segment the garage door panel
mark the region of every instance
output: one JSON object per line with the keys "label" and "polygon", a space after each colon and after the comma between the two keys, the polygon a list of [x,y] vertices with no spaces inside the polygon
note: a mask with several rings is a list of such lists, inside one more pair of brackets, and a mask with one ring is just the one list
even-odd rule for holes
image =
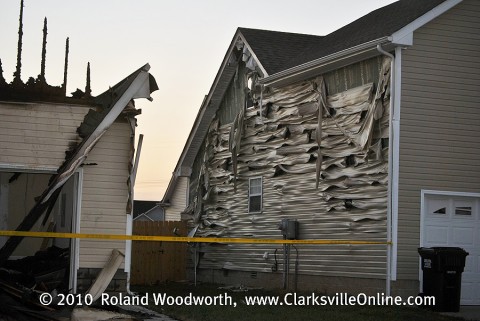
{"label": "garage door panel", "polygon": [[479,298],[480,296],[479,287],[480,289],[480,283],[478,282],[462,282],[461,297],[461,303],[465,305],[476,305],[480,304],[479,300],[474,298]]}
{"label": "garage door panel", "polygon": [[452,242],[452,246],[461,247],[473,247],[475,243],[474,230],[472,227],[452,227],[452,232],[453,237]]}
{"label": "garage door panel", "polygon": [[426,237],[427,246],[431,246],[428,244],[439,244],[436,246],[442,246],[442,245],[446,246],[448,243],[448,227],[436,226],[427,226]]}
{"label": "garage door panel", "polygon": [[[466,275],[469,273],[475,273],[477,269],[475,260],[476,261],[474,256],[468,255],[466,258],[464,270],[463,275],[462,275],[464,279],[466,278],[470,278],[470,275]],[[470,253],[471,252],[467,250],[469,249],[465,249],[466,251]]]}
{"label": "garage door panel", "polygon": [[425,204],[422,221],[422,246],[429,247],[441,246],[456,247],[462,248],[470,254],[466,258],[464,271],[462,274],[461,305],[480,305],[480,196],[452,195],[442,194],[436,195],[432,194],[424,194],[424,204]]}

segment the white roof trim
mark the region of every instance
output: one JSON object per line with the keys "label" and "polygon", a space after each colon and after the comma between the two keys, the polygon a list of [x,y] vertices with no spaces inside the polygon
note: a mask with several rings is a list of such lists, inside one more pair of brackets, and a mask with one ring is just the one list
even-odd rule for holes
{"label": "white roof trim", "polygon": [[295,77],[304,77],[304,75],[310,72],[314,72],[328,65],[354,57],[358,55],[372,50],[376,50],[377,44],[384,44],[388,42],[388,37],[383,37],[378,39],[372,40],[353,47],[348,48],[323,57],[308,62],[274,74],[268,77],[261,79],[260,82],[266,86],[273,86],[278,85],[290,78]]}
{"label": "white roof trim", "polygon": [[154,220],[144,213],[143,213],[139,215],[133,219],[135,221],[142,217],[143,216],[150,220],[150,221],[154,221]]}
{"label": "white roof trim", "polygon": [[397,31],[391,35],[390,39],[393,44],[403,45],[407,45],[409,46],[413,45],[413,32],[427,23],[431,21],[441,15],[463,1],[461,0],[447,0],[426,13],[415,20],[409,24]]}
{"label": "white roof trim", "polygon": [[251,54],[255,60],[258,66],[263,74],[263,77],[267,77],[268,75],[268,74],[263,66],[255,53],[249,44],[246,39],[240,31],[239,34],[239,36],[243,42],[245,46],[247,46],[248,49]]}

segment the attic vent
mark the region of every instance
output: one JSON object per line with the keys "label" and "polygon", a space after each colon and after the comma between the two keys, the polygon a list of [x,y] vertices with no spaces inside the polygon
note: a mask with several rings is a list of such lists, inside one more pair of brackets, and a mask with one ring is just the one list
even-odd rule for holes
{"label": "attic vent", "polygon": [[257,279],[257,272],[251,272],[251,275],[250,275],[252,279]]}

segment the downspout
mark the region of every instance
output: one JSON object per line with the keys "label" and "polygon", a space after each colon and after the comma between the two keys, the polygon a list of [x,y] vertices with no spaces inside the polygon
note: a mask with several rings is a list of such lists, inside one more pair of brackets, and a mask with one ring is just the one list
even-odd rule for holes
{"label": "downspout", "polygon": [[390,58],[391,58],[390,77],[390,90],[389,113],[389,142],[388,165],[388,192],[387,215],[387,243],[386,282],[386,295],[390,297],[391,291],[391,264],[392,248],[391,244],[392,240],[392,177],[393,163],[392,165],[393,158],[392,147],[393,145],[392,138],[394,138],[392,124],[394,109],[395,85],[394,86],[395,75],[394,77],[395,69],[395,57],[391,54],[383,49],[379,43],[376,48],[380,53]]}

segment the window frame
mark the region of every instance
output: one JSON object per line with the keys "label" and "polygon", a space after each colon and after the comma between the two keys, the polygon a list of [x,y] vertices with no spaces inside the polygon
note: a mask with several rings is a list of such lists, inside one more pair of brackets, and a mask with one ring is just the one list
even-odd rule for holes
{"label": "window frame", "polygon": [[[248,191],[248,213],[262,213],[263,209],[263,177],[259,176],[261,177],[253,177],[249,178]],[[252,197],[257,197],[259,196],[260,198],[260,209],[258,210],[252,210],[251,207],[251,201]],[[256,181],[254,180],[260,180],[260,192],[258,193],[251,193],[252,185],[252,181]]]}

